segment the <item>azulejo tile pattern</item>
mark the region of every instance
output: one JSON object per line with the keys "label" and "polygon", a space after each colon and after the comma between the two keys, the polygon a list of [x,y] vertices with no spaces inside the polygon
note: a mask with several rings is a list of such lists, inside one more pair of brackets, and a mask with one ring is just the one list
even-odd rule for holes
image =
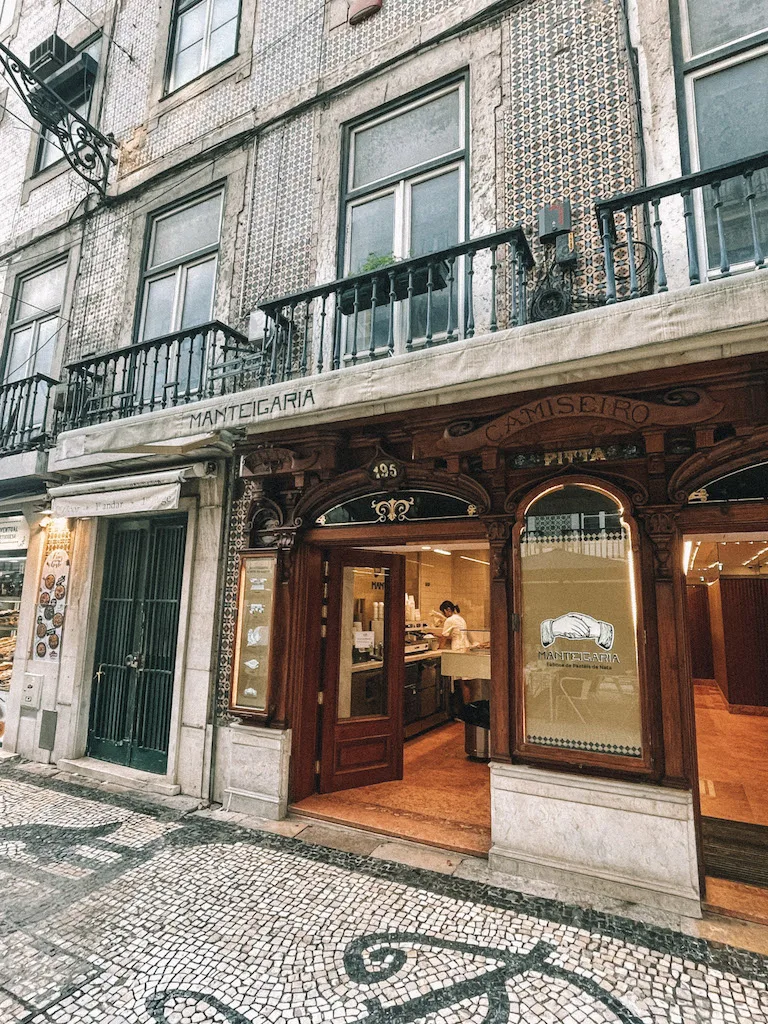
{"label": "azulejo tile pattern", "polygon": [[0,870],[4,895],[0,933],[0,1021],[30,1024],[261,1024],[265,1022],[471,1022],[535,1024],[643,1024],[717,1022],[768,1023],[768,961],[762,957],[614,917],[463,880],[301,843],[273,834],[139,806],[126,797],[99,792],[84,797],[77,787],[5,766],[0,769]]}

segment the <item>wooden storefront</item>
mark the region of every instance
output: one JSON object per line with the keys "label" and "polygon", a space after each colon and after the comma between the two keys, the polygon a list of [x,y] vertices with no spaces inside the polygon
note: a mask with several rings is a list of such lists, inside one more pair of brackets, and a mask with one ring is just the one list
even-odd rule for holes
{"label": "wooden storefront", "polygon": [[[768,504],[760,500],[710,503],[700,500],[706,483],[768,459],[768,402],[765,359],[750,359],[592,382],[371,419],[259,436],[241,448],[235,503],[247,508],[246,525],[234,548],[278,552],[268,688],[261,709],[236,711],[243,720],[292,731],[290,800],[302,799],[316,788],[316,762],[322,759],[322,670],[329,596],[324,569],[331,550],[438,540],[485,540],[489,546],[491,587],[491,752],[492,760],[691,791],[696,806],[697,779],[692,674],[686,637],[689,602],[682,565],[684,532],[768,531]],[[637,748],[591,749],[589,744],[532,743],[525,723],[524,634],[526,603],[521,566],[521,537],[537,500],[561,486],[594,492],[619,509],[631,556],[631,584],[636,605],[638,705]],[[397,515],[375,522],[328,526],[326,513],[362,497],[408,501],[416,492],[451,496],[463,504],[466,514],[452,518],[411,519]]]}

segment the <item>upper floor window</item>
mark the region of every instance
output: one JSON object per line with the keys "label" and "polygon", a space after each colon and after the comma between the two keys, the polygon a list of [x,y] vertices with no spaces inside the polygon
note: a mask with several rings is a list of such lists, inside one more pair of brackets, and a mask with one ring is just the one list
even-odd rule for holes
{"label": "upper floor window", "polygon": [[[84,54],[91,60],[81,60],[81,65],[77,74],[67,81],[66,90],[60,97],[85,120],[89,118],[98,58],[100,54],[102,41],[100,35],[78,50],[79,57]],[[37,148],[34,171],[38,172],[44,170],[63,159],[63,153],[57,136],[45,127],[40,133]],[[57,93],[61,91],[56,87]]]}
{"label": "upper floor window", "polygon": [[[373,269],[388,262],[424,255],[452,247],[464,240],[465,202],[465,81],[461,81],[349,129],[349,158],[346,174],[344,254],[342,271],[347,276]],[[434,332],[444,331],[448,318],[448,297],[445,291],[434,294],[431,315]],[[415,338],[423,336],[426,317],[426,296],[418,296],[413,301],[411,330]],[[386,345],[387,325],[383,318],[374,325],[377,345]],[[458,298],[454,293],[454,325]]]}
{"label": "upper floor window", "polygon": [[22,277],[18,279],[12,304],[2,377],[4,383],[10,383],[40,374],[49,375],[52,367],[56,339],[64,323],[59,314],[63,303],[67,264],[66,260],[47,268]]}
{"label": "upper floor window", "polygon": [[218,191],[158,215],[151,222],[143,280],[139,340],[148,340],[165,336],[189,327],[198,326],[212,320],[222,209],[223,191]]}
{"label": "upper floor window", "polygon": [[[726,5],[716,0],[679,0],[681,39],[680,70],[686,103],[688,153],[691,170],[704,170],[768,151],[768,52],[768,5],[754,0],[734,0]],[[721,213],[729,256],[733,265],[751,261],[754,247],[744,179],[740,176],[722,182],[720,195],[723,202]],[[717,267],[720,261],[716,214],[712,195],[705,189],[702,213],[705,229],[708,266]],[[762,170],[754,174],[757,222],[763,248],[768,244],[768,171]]]}
{"label": "upper floor window", "polygon": [[173,16],[171,39],[171,56],[168,88],[171,92],[236,54],[239,16],[239,0],[176,0]]}

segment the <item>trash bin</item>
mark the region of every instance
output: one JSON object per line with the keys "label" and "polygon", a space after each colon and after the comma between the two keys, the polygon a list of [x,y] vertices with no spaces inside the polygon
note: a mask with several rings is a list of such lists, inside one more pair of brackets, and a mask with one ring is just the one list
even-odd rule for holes
{"label": "trash bin", "polygon": [[461,716],[465,724],[465,752],[468,757],[480,760],[490,760],[490,706],[488,700],[477,700],[464,705]]}

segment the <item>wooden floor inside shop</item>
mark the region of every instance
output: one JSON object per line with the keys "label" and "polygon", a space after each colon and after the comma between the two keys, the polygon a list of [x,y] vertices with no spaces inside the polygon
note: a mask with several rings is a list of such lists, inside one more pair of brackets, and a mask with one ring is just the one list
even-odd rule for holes
{"label": "wooden floor inside shop", "polygon": [[730,713],[722,693],[716,685],[695,684],[697,746],[702,816],[768,826],[768,716]]}
{"label": "wooden floor inside shop", "polygon": [[326,795],[315,794],[294,805],[292,812],[390,835],[473,855],[486,855],[491,845],[489,768],[486,764],[468,760],[464,752],[464,725],[453,721],[404,744],[404,780],[351,789]]}

